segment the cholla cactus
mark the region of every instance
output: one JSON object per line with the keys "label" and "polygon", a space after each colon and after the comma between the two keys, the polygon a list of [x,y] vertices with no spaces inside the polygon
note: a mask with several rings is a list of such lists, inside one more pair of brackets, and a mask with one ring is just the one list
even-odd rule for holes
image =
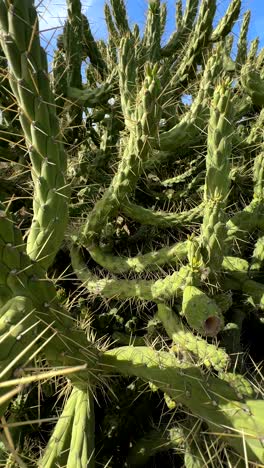
{"label": "cholla cactus", "polygon": [[[236,59],[231,59],[232,27],[240,14],[241,0],[232,0],[225,14],[214,28],[216,1],[187,1],[184,11],[181,0],[176,4],[176,30],[165,45],[162,40],[167,14],[166,5],[157,0],[149,0],[145,30],[141,36],[138,25],[130,25],[123,0],[112,0],[105,5],[105,17],[109,35],[108,41],[96,41],[79,0],[67,0],[67,19],[53,59],[53,69],[49,74],[46,54],[40,43],[37,12],[33,0],[0,0],[1,81],[0,96],[2,110],[0,163],[2,167],[0,199],[0,408],[12,435],[12,425],[8,418],[8,405],[16,393],[30,391],[29,383],[62,374],[69,395],[47,444],[39,454],[38,466],[93,467],[112,458],[115,466],[138,466],[146,462],[144,449],[154,456],[160,443],[180,454],[185,450],[184,463],[213,466],[207,447],[213,447],[219,455],[218,465],[241,462],[264,463],[264,407],[257,375],[252,386],[246,375],[246,362],[234,367],[233,353],[243,351],[243,317],[249,321],[251,310],[260,328],[264,303],[264,288],[261,277],[264,259],[263,186],[263,51],[258,53],[256,39],[247,54],[247,36],[250,14],[246,12],[241,28]],[[130,403],[146,396],[128,378],[136,378],[150,385],[157,403],[165,399],[170,410],[175,412],[174,428],[162,433],[156,429],[160,416],[149,407],[135,431]],[[98,412],[96,392],[112,392],[121,400],[125,399],[122,415],[114,422],[111,405]],[[17,453],[6,439],[5,464],[13,457],[24,457],[25,441],[17,441]],[[195,430],[191,438],[186,436],[194,417],[209,433],[202,439]],[[28,373],[44,359],[53,371]],[[132,449],[121,443],[124,420],[127,429],[126,440],[133,438]],[[114,441],[112,452],[100,449],[107,436]],[[228,334],[233,330],[239,349],[234,350]],[[111,420],[111,431],[104,433],[107,417]],[[154,421],[155,432],[150,431],[149,419]],[[116,388],[112,374],[120,375]],[[10,386],[18,385],[14,391],[5,391]],[[83,82],[83,63],[87,81]],[[241,309],[241,315],[231,311]]]}

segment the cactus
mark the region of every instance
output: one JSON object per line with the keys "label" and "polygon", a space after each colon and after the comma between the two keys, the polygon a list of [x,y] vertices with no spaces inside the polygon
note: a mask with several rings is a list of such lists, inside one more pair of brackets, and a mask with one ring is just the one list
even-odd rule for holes
{"label": "cactus", "polygon": [[[33,219],[27,242],[27,251],[32,259],[40,260],[46,268],[52,263],[62,240],[67,222],[68,203],[69,189],[65,179],[66,159],[61,142],[59,124],[56,115],[53,97],[50,90],[47,74],[47,61],[44,52],[40,47],[37,37],[33,34],[30,28],[37,25],[37,18],[36,11],[29,2],[14,2],[8,16],[3,1],[1,7],[2,19],[1,26],[2,35],[1,40],[2,47],[10,64],[10,84],[20,109],[20,120],[29,150],[32,167],[32,177],[34,185]],[[27,54],[28,49],[33,57],[34,64]],[[33,79],[32,72],[37,77]],[[56,224],[58,229],[53,229]]]}
{"label": "cactus", "polygon": [[[251,12],[246,12],[241,26],[236,58],[231,58],[233,24],[241,13],[241,0],[232,0],[222,18],[215,24],[216,1],[209,0],[176,2],[176,30],[164,45],[162,37],[166,27],[167,5],[157,0],[149,0],[143,35],[138,25],[130,26],[124,0],[109,0],[104,9],[109,36],[107,40],[96,40],[79,0],[67,0],[67,18],[53,55],[52,70],[49,74],[46,54],[40,43],[37,11],[33,0],[0,0],[1,81],[0,85],[1,120],[0,136],[1,178],[0,203],[0,413],[12,429],[8,405],[21,389],[32,391],[27,385],[61,373],[62,390],[72,389],[63,406],[56,408],[57,419],[45,447],[41,447],[36,466],[120,466],[145,464],[149,455],[156,456],[161,443],[165,453],[172,447],[186,466],[212,466],[211,446],[219,456],[219,466],[241,463],[263,463],[263,402],[260,390],[258,361],[251,383],[248,376],[247,342],[243,328],[251,313],[260,328],[264,306],[263,249],[263,51],[258,52],[258,40],[253,40],[248,52],[246,40]],[[140,424],[126,424],[127,434],[104,429],[103,419],[115,413],[122,396],[126,403],[118,423],[130,420],[132,403],[143,396],[154,400]],[[16,460],[16,451],[6,443],[6,450],[0,452],[6,466]],[[21,441],[21,458],[28,460],[26,441]],[[198,421],[190,439],[187,435],[194,417]],[[198,438],[198,428],[202,426],[207,434]],[[30,434],[30,441],[40,447],[40,441]],[[39,363],[50,366],[51,371],[43,372]],[[161,409],[166,403],[171,422]],[[161,419],[165,432],[158,429]],[[116,393],[115,403],[109,397]]]}
{"label": "cactus", "polygon": [[168,334],[172,339],[174,344],[172,350],[176,352],[186,351],[192,353],[207,367],[213,366],[215,369],[219,370],[227,368],[229,361],[229,357],[223,349],[217,349],[217,347],[208,343],[199,337],[195,336],[187,330],[169,307],[162,304],[158,304],[158,317],[163,324]]}
{"label": "cactus", "polygon": [[201,228],[202,248],[205,265],[212,271],[217,272],[220,268],[222,263],[224,251],[224,246],[227,235],[225,219],[225,206],[230,186],[229,171],[230,173],[230,164],[232,121],[232,102],[230,102],[230,83],[223,83],[220,87],[215,90],[213,103],[208,128],[208,139],[206,163],[206,174],[204,194],[205,207],[204,212],[203,223]]}
{"label": "cactus", "polygon": [[[262,400],[247,400],[243,402],[238,401],[234,391],[224,383],[213,377],[209,378],[205,384],[198,369],[178,362],[173,356],[163,352],[156,352],[148,348],[128,346],[106,351],[101,361],[108,369],[112,366],[124,374],[136,376],[153,382],[157,386],[178,402],[186,403],[194,415],[202,412],[210,428],[214,432],[218,424],[230,427],[230,420],[237,430],[243,431],[245,438],[250,434],[247,450],[251,457],[256,458],[263,462],[263,439],[261,417]],[[225,433],[224,438],[243,455],[243,444],[240,438],[234,439],[231,434]],[[180,376],[184,376],[183,380]]]}
{"label": "cactus", "polygon": [[251,13],[250,10],[246,11],[244,15],[242,24],[240,29],[240,33],[238,43],[237,53],[236,58],[236,68],[239,72],[241,68],[244,64],[245,64],[247,56],[247,37],[250,20]]}

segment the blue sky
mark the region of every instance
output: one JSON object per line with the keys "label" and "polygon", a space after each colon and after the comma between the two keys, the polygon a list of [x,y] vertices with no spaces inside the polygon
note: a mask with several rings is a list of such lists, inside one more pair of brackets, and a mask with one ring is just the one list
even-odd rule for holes
{"label": "blue sky", "polygon": [[[35,0],[35,4],[40,4],[39,8],[40,16],[40,30],[46,33],[41,35],[47,41],[58,34],[66,17],[66,0]],[[252,13],[249,40],[259,36],[260,40],[260,46],[264,47],[264,0],[242,0],[242,13],[249,9]],[[105,0],[82,0],[84,14],[88,17],[93,33],[97,39],[106,37],[103,8]],[[141,28],[143,27],[145,14],[147,6],[147,0],[126,0],[128,14],[131,24],[137,22]],[[164,40],[168,37],[173,30],[174,26],[175,0],[167,0],[168,10],[168,16],[166,32]],[[218,0],[218,7],[216,17],[220,19],[231,0]],[[238,24],[235,30],[235,35],[238,30],[238,26],[241,22],[242,16],[238,19]]]}

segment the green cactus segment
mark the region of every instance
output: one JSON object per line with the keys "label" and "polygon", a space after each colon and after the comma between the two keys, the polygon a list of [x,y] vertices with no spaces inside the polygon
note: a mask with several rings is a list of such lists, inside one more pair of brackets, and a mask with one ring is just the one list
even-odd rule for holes
{"label": "green cactus segment", "polygon": [[161,38],[165,31],[167,16],[167,5],[166,3],[162,3],[160,6],[160,36]]}
{"label": "green cactus segment", "polygon": [[71,250],[71,257],[72,265],[76,275],[83,285],[91,294],[102,295],[103,297],[125,299],[131,298],[145,300],[151,300],[158,301],[167,300],[174,297],[182,296],[182,289],[190,272],[183,266],[179,271],[165,277],[166,278],[155,281],[149,280],[122,280],[103,278],[105,279],[100,279],[89,271],[81,255],[80,251],[77,247],[73,246]]}
{"label": "green cactus segment", "polygon": [[[24,248],[21,232],[15,226],[7,212],[4,212],[5,216],[0,217],[0,240],[3,241],[3,232],[5,237],[6,250],[2,249],[3,254],[1,260],[1,272],[4,271],[3,278],[13,297],[1,308],[3,334],[2,339],[6,341],[6,357],[7,373],[13,364],[13,359],[18,356],[22,358],[37,342],[44,345],[45,355],[50,364],[56,366],[74,366],[90,362],[91,367],[96,366],[97,356],[97,349],[91,345],[87,340],[85,334],[75,328],[73,319],[68,312],[61,305],[56,297],[56,290],[52,282],[46,279],[44,270],[39,263],[32,263]],[[79,388],[87,388],[87,372],[71,375],[71,381]],[[17,268],[13,268],[11,264],[15,258]],[[18,352],[21,341],[21,357]],[[18,343],[13,340],[19,335]],[[73,349],[72,354],[65,349]],[[10,251],[10,239],[13,243]],[[82,350],[87,350],[84,354]]]}
{"label": "green cactus segment", "polygon": [[67,14],[68,18],[65,27],[64,31],[65,51],[67,68],[68,82],[68,86],[76,87],[77,88],[81,88],[82,84],[81,68],[82,60],[82,21],[81,4],[80,0],[67,0]]}
{"label": "green cactus segment", "polygon": [[197,222],[203,215],[204,205],[205,204],[201,204],[196,207],[191,209],[187,211],[180,212],[170,213],[163,211],[154,211],[132,203],[125,203],[122,208],[122,212],[127,216],[142,224],[155,226],[161,228],[174,227],[182,225],[186,225]]}
{"label": "green cactus segment", "polygon": [[228,242],[239,239],[244,239],[248,237],[258,226],[261,230],[263,227],[263,209],[262,202],[257,199],[253,199],[251,203],[245,207],[243,211],[238,212],[226,223],[227,229],[227,238]]}
{"label": "green cactus segment", "polygon": [[199,337],[193,335],[181,322],[171,308],[163,304],[158,304],[158,317],[161,321],[168,335],[173,341],[174,345],[172,346],[172,350],[177,353],[186,351],[189,352],[197,358],[199,364],[202,364],[209,368],[212,367],[219,371],[227,368],[229,363],[229,357],[225,350],[208,343]]}
{"label": "green cactus segment", "polygon": [[264,310],[264,285],[261,283],[251,280],[247,279],[244,283],[241,284],[241,288],[244,293],[245,294],[249,296],[249,301],[251,298],[251,304],[253,301],[253,305],[257,308]]}
{"label": "green cactus segment", "polygon": [[[81,72],[83,52],[82,37],[83,39],[83,29],[81,7],[81,0],[67,0],[67,20],[65,24],[63,33],[67,81],[67,88],[72,88],[80,90],[82,89],[82,77]],[[81,104],[75,100],[72,99],[67,92],[67,124],[68,128],[67,137],[67,141],[74,141],[78,136],[79,128],[82,124],[82,114],[83,112]]]}
{"label": "green cactus segment", "polygon": [[143,48],[144,61],[148,60],[151,64],[155,64],[160,58],[160,48],[161,36],[160,13],[160,0],[149,0],[148,11],[146,25],[141,45]]}
{"label": "green cactus segment", "polygon": [[[167,6],[159,0],[149,0],[145,28],[130,27],[124,0],[110,0],[104,8],[109,39],[96,41],[93,37],[88,20],[81,12],[82,0],[67,0],[68,14],[63,34],[58,37],[50,83],[46,53],[41,47],[35,0],[0,0],[0,64],[3,70],[0,85],[0,157],[7,162],[0,162],[2,191],[0,195],[0,381],[1,417],[10,403],[9,385],[44,359],[56,374],[66,374],[72,391],[38,465],[43,468],[57,466],[75,467],[126,464],[124,449],[119,450],[120,429],[127,429],[134,441],[134,416],[130,419],[127,396],[141,399],[139,379],[152,389],[151,401],[161,403],[181,427],[148,432],[150,418],[158,419],[158,408],[153,414],[149,405],[140,433],[145,436],[128,447],[128,466],[141,466],[161,449],[174,450],[187,467],[211,465],[216,456],[220,464],[236,464],[235,458],[264,466],[264,407],[257,376],[251,381],[236,372],[244,372],[243,349],[252,342],[244,331],[244,319],[259,323],[264,306],[264,285],[261,276],[264,260],[264,151],[263,147],[264,97],[264,49],[258,54],[258,40],[253,41],[247,53],[247,35],[250,13],[245,14],[240,34],[236,59],[232,60],[232,29],[240,11],[242,0],[231,0],[222,21],[215,22],[216,0],[176,0],[176,29],[165,46],[161,46],[166,24]],[[124,401],[109,433],[109,412],[94,411],[94,393],[97,386],[105,391],[111,378],[118,375],[113,390]],[[25,442],[19,438],[22,455],[36,439],[35,432]],[[73,192],[71,203],[72,223],[67,232],[70,184]],[[57,255],[65,235],[64,247],[70,249],[70,257]],[[82,65],[85,60],[87,85],[82,85]],[[70,285],[61,286],[70,267]],[[72,163],[68,169],[63,140]],[[112,455],[105,437],[115,442]],[[30,395],[30,413],[36,396],[34,390]],[[147,318],[146,312],[157,308],[156,316]],[[90,319],[97,310],[97,316],[90,329]],[[30,394],[24,379],[23,395]],[[162,236],[157,228],[169,228]],[[34,374],[28,381],[42,379]],[[94,432],[99,436],[95,450]],[[9,422],[12,436],[12,413]]]}
{"label": "green cactus segment", "polygon": [[264,80],[256,69],[252,69],[252,64],[245,64],[241,70],[241,83],[245,91],[251,98],[254,104],[263,108],[264,104]]}
{"label": "green cactus segment", "polygon": [[176,28],[177,32],[182,26],[183,20],[183,9],[182,0],[176,0],[176,10],[175,14]]}
{"label": "green cactus segment", "polygon": [[[39,263],[32,263],[28,255],[26,254],[21,233],[14,223],[7,211],[1,210],[0,223],[0,243],[1,265],[1,273],[0,280],[2,285],[7,287],[7,292],[14,296],[20,296],[27,297],[39,309],[43,309],[44,303],[52,304],[56,295],[56,291],[52,283],[45,278],[45,273],[42,267]],[[0,208],[3,208],[1,204]]]}
{"label": "green cactus segment", "polygon": [[107,269],[109,272],[117,274],[123,274],[132,271],[139,273],[146,271],[154,271],[165,265],[179,265],[184,258],[186,258],[187,252],[186,243],[179,242],[171,246],[162,248],[156,251],[152,251],[146,254],[139,255],[135,257],[130,257],[116,256],[106,252],[99,246],[93,246],[89,247],[89,252],[92,258],[100,265]]}
{"label": "green cactus segment", "polygon": [[91,89],[80,89],[72,87],[67,87],[67,97],[73,100],[77,105],[81,105],[85,106],[94,107],[101,105],[106,104],[110,97],[111,97],[111,93],[112,87],[111,83],[106,83],[99,88]]}
{"label": "green cactus segment", "polygon": [[256,64],[257,55],[259,44],[259,37],[257,37],[251,41],[250,47],[247,58],[247,62],[251,64],[254,68],[255,62]]}
{"label": "green cactus segment", "polygon": [[195,143],[199,139],[207,124],[209,115],[208,104],[209,106],[209,100],[213,93],[215,80],[219,75],[222,68],[222,51],[220,47],[218,47],[207,62],[200,83],[198,93],[192,104],[190,109],[174,127],[167,131],[160,134],[159,141],[159,146],[162,151],[173,151],[181,147]]}
{"label": "green cactus segment", "polygon": [[187,406],[192,413],[205,421],[211,431],[220,435],[224,441],[244,456],[246,448],[248,460],[260,462],[264,462],[263,438],[264,434],[263,400],[251,400],[239,401],[236,393],[228,383],[211,376],[203,376],[200,370],[195,367],[185,364],[177,360],[172,354],[161,351],[155,351],[150,348],[129,346],[106,351],[101,359],[101,365],[105,372],[111,373],[115,371],[124,375],[135,376],[151,382],[177,402]]}
{"label": "green cactus segment", "polygon": [[[28,298],[21,296],[17,296],[6,302],[6,303],[0,310],[0,345],[1,349],[0,364],[0,380],[9,380],[13,375],[14,371],[24,364],[35,349],[35,345],[34,338],[36,338],[38,334],[38,325],[39,321],[35,317],[33,304]],[[9,402],[9,400],[0,406],[0,414],[3,415]],[[3,387],[0,391],[0,396],[5,395],[7,389]]]}
{"label": "green cactus segment", "polygon": [[[34,308],[32,302],[28,298],[21,296],[17,296],[9,300],[0,310],[1,314],[0,325],[1,340],[4,345],[2,347],[1,360],[5,361],[9,358],[12,359],[11,353],[16,357],[25,346],[26,339],[26,329],[38,322],[35,320],[30,318],[33,314]],[[1,370],[5,369],[1,364]]]}
{"label": "green cactus segment", "polygon": [[[245,207],[243,211],[236,213],[236,215],[228,221],[227,225],[228,233],[228,241],[230,242],[233,240],[242,239],[244,240],[258,227],[262,233],[264,229],[263,216],[263,173],[264,163],[263,152],[262,150],[255,158],[253,168],[253,200]],[[261,128],[260,128],[263,117],[262,112],[261,112],[255,126],[253,127],[248,139],[248,143],[256,144],[262,144]],[[262,242],[261,240],[262,236],[260,236],[260,240],[256,245],[256,252],[254,253],[261,261],[262,251]],[[258,268],[258,261],[257,259],[256,268]]]}
{"label": "green cactus segment", "polygon": [[106,77],[107,70],[107,66],[98,47],[97,43],[94,38],[92,34],[88,20],[86,16],[82,15],[83,37],[83,49],[84,55],[89,57],[90,61],[93,66],[99,73],[102,78]]}
{"label": "green cactus segment", "polygon": [[201,252],[200,241],[194,234],[192,234],[188,236],[187,243],[188,255],[187,253],[188,258],[190,273],[190,280],[187,284],[196,285],[196,286],[199,284],[200,280],[198,275],[201,268],[205,267],[204,266],[203,260]]}
{"label": "green cactus segment", "polygon": [[233,304],[232,293],[229,291],[218,294],[215,294],[214,296],[214,300],[219,307],[223,314],[224,314],[230,309]]}
{"label": "green cactus segment", "polygon": [[111,12],[111,10],[108,4],[106,2],[104,5],[104,12],[105,20],[109,36],[109,42],[113,43],[115,46],[119,46],[120,36],[119,38],[119,33],[116,28]]}
{"label": "green cactus segment", "polygon": [[[15,240],[13,225],[12,221],[9,219],[7,214],[2,204],[0,202],[0,262],[1,266],[0,271],[0,307],[4,306],[7,301],[12,298],[12,290],[8,287],[7,283],[9,271],[8,264],[13,269],[18,269],[20,265],[20,255],[14,244]],[[8,265],[5,264],[7,261]]]}
{"label": "green cactus segment", "polygon": [[[99,239],[100,234],[105,225],[117,212],[119,206],[129,193],[133,190],[139,175],[140,165],[138,156],[133,152],[134,146],[134,137],[130,136],[129,140],[122,159],[119,165],[118,170],[111,184],[102,197],[95,205],[95,206],[88,218],[82,234],[82,243],[88,247],[92,244],[93,241]],[[134,167],[136,171],[132,171]]]}
{"label": "green cactus segment", "polygon": [[232,1],[229,5],[225,15],[223,16],[218,24],[212,33],[211,38],[210,38],[212,42],[215,42],[221,40],[230,33],[235,22],[239,16],[241,7],[241,0],[232,0]]}
{"label": "green cactus segment", "polygon": [[227,276],[225,285],[226,289],[230,289],[230,287],[235,290],[242,290],[243,293],[249,296],[250,303],[259,308],[264,310],[264,285],[255,281],[249,279],[248,273],[249,271],[249,265],[247,261],[236,257],[225,257],[223,261],[222,267],[225,272]]}
{"label": "green cactus segment", "polygon": [[263,148],[262,150],[255,158],[253,170],[253,174],[254,194],[254,199],[258,200],[262,202],[264,198],[264,153]]}
{"label": "green cactus segment", "polygon": [[56,96],[55,102],[57,107],[57,114],[60,115],[64,107],[68,84],[67,81],[67,72],[65,56],[60,44],[58,42],[58,49],[54,53],[53,59],[52,74],[52,85],[54,93]]}
{"label": "green cactus segment", "polygon": [[70,448],[69,456],[67,462],[67,467],[70,468],[74,467],[79,468],[87,467],[94,468],[95,464],[94,455],[94,419],[93,396],[90,389],[85,390],[78,390],[77,400],[75,406],[75,411],[72,429]]}
{"label": "green cactus segment", "polygon": [[254,392],[253,388],[247,379],[245,378],[241,375],[233,373],[225,372],[219,372],[218,375],[219,378],[229,383],[236,392],[238,397],[242,399],[245,397],[249,398],[253,398],[254,396]]}
{"label": "green cactus segment", "polygon": [[199,155],[198,157],[191,160],[190,163],[190,167],[182,173],[179,174],[171,178],[167,178],[167,179],[161,181],[161,185],[165,187],[170,187],[175,185],[176,184],[184,183],[186,179],[196,174],[197,171],[202,169],[204,164],[204,155]]}
{"label": "green cactus segment", "polygon": [[[130,134],[121,160],[116,173],[109,187],[105,192],[101,199],[96,203],[94,208],[90,214],[82,232],[82,241],[87,247],[100,237],[101,231],[105,225],[116,213],[122,203],[134,190],[139,177],[143,170],[143,164],[149,157],[152,141],[156,139],[159,117],[156,100],[157,94],[159,90],[159,83],[156,75],[157,69],[146,68],[146,77],[139,95],[139,101],[138,106],[135,111],[135,123],[130,125]],[[126,108],[127,102],[121,104]]]}
{"label": "green cactus segment", "polygon": [[130,31],[124,0],[110,0],[111,8],[112,6],[112,11],[115,22],[116,27],[119,31],[120,36],[121,35],[125,35],[129,33],[130,33]]}
{"label": "green cactus segment", "polygon": [[[260,219],[263,219],[263,211],[262,207],[264,195],[264,155],[263,148],[261,148],[261,151],[255,158],[253,169],[253,181],[254,189],[253,200],[259,201],[260,209]],[[263,222],[260,223],[262,224],[258,226],[261,233],[255,244],[254,250],[253,252],[251,265],[250,267],[251,271],[261,269],[264,259],[264,239],[263,235],[264,229]],[[262,115],[260,114],[261,118],[259,119],[262,120]]]}
{"label": "green cactus segment", "polygon": [[258,145],[262,143],[263,139],[263,135],[264,115],[264,108],[263,108],[257,117],[256,121],[254,122],[256,123],[251,126],[250,132],[246,139],[246,145],[255,149],[257,149]]}
{"label": "green cactus segment", "polygon": [[212,272],[216,272],[220,269],[223,258],[225,244],[225,240],[227,236],[226,219],[224,210],[230,187],[230,160],[232,144],[232,107],[230,83],[226,82],[216,88],[210,114],[210,118],[208,128],[208,139],[206,163],[206,174],[204,196],[204,201],[205,205],[203,223],[201,229],[203,255],[205,264],[211,268]]}
{"label": "green cactus segment", "polygon": [[119,71],[119,83],[121,98],[121,104],[125,122],[125,124],[129,129],[133,130],[134,126],[131,120],[135,112],[135,105],[137,92],[136,79],[136,74],[137,70],[135,58],[135,41],[132,35],[131,37],[123,37],[120,43],[120,47],[119,58],[120,62]]}
{"label": "green cactus segment", "polygon": [[255,64],[258,71],[260,71],[262,77],[263,79],[263,73],[264,57],[264,52],[263,48],[262,48],[259,53],[257,57],[256,64]]}
{"label": "green cactus segment", "polygon": [[196,24],[191,35],[186,47],[183,51],[183,58],[173,76],[170,82],[171,86],[181,85],[182,86],[193,76],[197,62],[201,57],[201,51],[208,43],[212,30],[212,23],[216,9],[216,0],[202,0]]}
{"label": "green cactus segment", "polygon": [[216,336],[222,328],[224,323],[222,314],[220,309],[213,299],[209,298],[205,293],[196,287],[188,284],[184,289],[183,293],[182,312],[190,327],[203,335],[210,336]]}
{"label": "green cactus segment", "polygon": [[252,259],[251,263],[250,268],[251,271],[255,270],[259,270],[262,268],[264,261],[264,237],[263,235],[259,237],[255,244],[254,251],[253,249]]}
{"label": "green cactus segment", "polygon": [[[34,186],[33,219],[27,242],[27,251],[31,258],[39,260],[46,269],[51,264],[61,243],[67,223],[68,203],[68,188],[65,181],[66,157],[60,139],[60,133],[59,124],[56,117],[56,110],[49,85],[46,57],[43,50],[40,46],[38,31],[34,30],[37,26],[37,15],[32,0],[16,1],[8,3],[1,0],[1,10],[8,14],[8,24],[2,14],[0,17],[1,43],[10,67],[10,83],[21,111],[20,118],[21,124],[25,134],[32,165],[32,175]],[[16,27],[14,27],[14,17],[16,22]],[[33,27],[35,34],[31,35]]]}
{"label": "green cactus segment", "polygon": [[223,259],[222,267],[224,271],[232,273],[234,273],[235,277],[239,279],[244,279],[245,275],[247,274],[248,268],[248,263],[246,260],[236,257],[229,256],[225,256]]}
{"label": "green cactus segment", "polygon": [[183,46],[186,42],[191,30],[192,30],[193,24],[197,13],[199,0],[187,0],[183,18],[180,12],[182,9],[182,2],[180,1],[177,2],[177,17],[180,20],[177,25],[177,31],[172,34],[167,44],[161,49],[162,56],[167,57],[175,54],[178,50],[183,48]]}
{"label": "green cactus segment", "polygon": [[187,447],[184,454],[184,463],[186,468],[204,468],[205,464],[204,456],[201,453],[199,446],[197,446],[197,443],[194,439],[193,443],[187,444]]}
{"label": "green cactus segment", "polygon": [[[89,272],[78,248],[73,247],[71,253],[73,267],[78,277],[92,294],[98,293],[106,297],[117,297],[125,299],[130,297],[139,298],[147,300],[156,299],[159,297],[164,299],[175,296],[182,295],[182,288],[186,282],[189,275],[189,270],[182,267],[179,272],[167,277],[163,280],[154,281],[134,280],[123,280],[101,279]],[[244,292],[250,295],[252,294],[256,301],[262,303],[262,298],[263,292],[260,283],[251,282],[246,275],[248,268],[248,263],[234,257],[225,257],[223,263],[223,269],[227,272],[233,272],[234,281],[240,281],[232,286],[236,289],[242,287]],[[125,272],[132,270],[139,272],[144,271],[147,267],[156,262],[150,254],[146,254],[142,259],[142,264],[139,258],[129,258],[125,260],[128,264],[126,268],[122,265],[122,262],[118,263],[117,259],[112,262],[111,255],[107,260],[99,258],[103,265],[116,273]],[[225,307],[223,310],[216,297],[216,304],[199,290],[199,294],[195,288],[195,293],[202,296],[201,303],[206,309],[206,304],[211,304],[210,311],[218,316],[209,322],[203,325],[207,327],[218,327],[222,321],[220,311],[226,312]],[[201,323],[198,324],[198,329],[196,321],[189,318],[189,325],[201,332]],[[182,245],[182,255],[187,256],[187,246]],[[175,251],[179,256],[180,252],[180,245],[176,244]],[[202,307],[203,320],[208,316]],[[148,263],[146,263],[146,257],[150,256]],[[196,301],[194,301],[194,310],[197,306]],[[173,263],[173,255],[170,262]],[[189,290],[185,290],[186,295]],[[185,305],[189,311],[189,306]],[[174,281],[177,277],[177,282]]]}
{"label": "green cactus segment", "polygon": [[57,465],[66,466],[70,448],[72,430],[75,413],[75,411],[78,411],[77,405],[79,397],[79,389],[73,388],[72,392],[65,405],[63,411],[60,416],[42,457],[39,463],[39,468],[52,468]]}
{"label": "green cactus segment", "polygon": [[[232,132],[232,112],[231,89],[230,83],[228,81],[218,86],[215,90],[211,110],[208,131],[208,148],[206,161],[207,165],[207,175],[205,195],[205,199],[206,201],[215,197],[220,197],[223,202],[228,195],[229,187],[229,180],[226,179],[230,168],[229,157],[231,149],[231,140],[230,136]],[[223,171],[224,180],[220,182],[220,172]],[[211,184],[209,178],[213,178]]]}
{"label": "green cactus segment", "polygon": [[241,26],[239,38],[237,46],[236,65],[236,71],[240,71],[242,66],[246,63],[247,55],[247,37],[250,20],[251,14],[250,10],[246,11],[246,12],[243,17],[243,21]]}

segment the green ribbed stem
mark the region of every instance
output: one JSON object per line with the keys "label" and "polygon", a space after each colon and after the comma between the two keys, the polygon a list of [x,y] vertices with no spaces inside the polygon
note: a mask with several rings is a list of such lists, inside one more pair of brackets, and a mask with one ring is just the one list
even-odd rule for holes
{"label": "green ribbed stem", "polygon": [[[46,55],[40,44],[36,11],[31,0],[14,0],[9,3],[1,0],[0,5],[1,11],[0,18],[1,44],[8,61],[10,72],[10,84],[20,109],[20,121],[26,139],[32,166],[32,177],[34,185],[33,206],[33,218],[27,241],[27,251],[31,258],[41,263],[44,268],[48,268],[52,263],[63,239],[64,233],[68,220],[68,203],[69,189],[65,180],[66,164],[66,157],[63,147],[59,124],[56,115],[56,109],[54,99],[50,89]],[[32,28],[37,28],[35,32],[32,36]]]}
{"label": "green ribbed stem", "polygon": [[[229,362],[229,356],[224,350],[206,342],[206,341],[190,332],[183,324],[171,308],[163,304],[158,304],[158,311],[157,316],[161,321],[168,335],[173,341],[172,350],[176,352],[184,352],[186,351],[198,358],[198,362],[209,368],[212,367],[217,370],[226,369]],[[192,358],[190,355],[190,363]]]}

